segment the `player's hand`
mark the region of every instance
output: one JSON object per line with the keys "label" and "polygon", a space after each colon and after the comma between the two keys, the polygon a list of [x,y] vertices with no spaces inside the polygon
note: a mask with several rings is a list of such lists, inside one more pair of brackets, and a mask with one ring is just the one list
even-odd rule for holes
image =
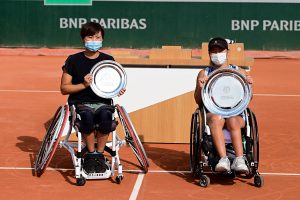
{"label": "player's hand", "polygon": [[126,90],[126,88],[122,88],[119,93],[118,96],[120,96],[124,94]]}
{"label": "player's hand", "polygon": [[246,78],[247,83],[249,84],[253,84],[253,80],[251,76],[247,75]]}
{"label": "player's hand", "polygon": [[204,85],[208,79],[208,76],[203,76],[205,77],[198,78],[198,83],[201,89],[202,88],[203,88]]}
{"label": "player's hand", "polygon": [[91,74],[87,74],[84,78],[84,83],[83,83],[85,87],[89,87],[93,80],[92,75]]}

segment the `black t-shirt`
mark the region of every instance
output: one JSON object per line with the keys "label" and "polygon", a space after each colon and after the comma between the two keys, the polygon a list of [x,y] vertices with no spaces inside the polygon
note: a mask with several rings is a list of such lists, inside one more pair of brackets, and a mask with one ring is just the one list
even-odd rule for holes
{"label": "black t-shirt", "polygon": [[[62,67],[65,72],[72,76],[72,84],[79,84],[84,82],[84,76],[86,76],[90,72],[94,65],[101,61],[106,60],[113,60],[115,59],[111,56],[107,54],[100,52],[99,56],[98,57],[94,59],[90,59],[85,56],[84,52],[80,52],[73,55],[70,55],[65,62],[64,66]],[[82,90],[79,92],[72,94],[69,95],[68,101],[69,105],[80,103],[100,103],[111,104],[111,99],[108,99],[102,98],[98,96],[92,91],[91,87],[87,87],[86,89]]]}

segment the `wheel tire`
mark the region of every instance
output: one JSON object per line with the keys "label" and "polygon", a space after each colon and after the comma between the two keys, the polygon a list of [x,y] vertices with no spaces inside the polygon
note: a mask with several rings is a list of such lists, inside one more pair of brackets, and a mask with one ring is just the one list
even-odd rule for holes
{"label": "wheel tire", "polygon": [[190,165],[192,173],[194,177],[197,177],[199,170],[199,153],[200,147],[199,142],[198,125],[198,121],[199,117],[198,112],[195,112],[192,116],[190,134]]}
{"label": "wheel tire", "polygon": [[208,187],[208,186],[210,183],[210,178],[206,175],[202,175],[200,178],[199,185],[202,187]]}
{"label": "wheel tire", "polygon": [[76,181],[76,185],[79,186],[84,186],[86,182],[86,179],[83,177],[79,178],[77,178]]}
{"label": "wheel tire", "polygon": [[42,174],[43,173],[39,170],[36,170],[36,173],[37,177],[40,177]]}
{"label": "wheel tire", "polygon": [[254,183],[256,187],[262,187],[264,185],[264,181],[263,177],[259,175],[255,175],[254,178]]}
{"label": "wheel tire", "polygon": [[65,126],[67,124],[69,112],[69,108],[68,105],[64,105],[59,107],[54,115],[53,119],[44,137],[43,141],[36,159],[34,168],[37,175],[39,177],[44,173],[50,162],[58,146],[60,139],[61,136]]}
{"label": "wheel tire", "polygon": [[192,173],[192,175],[196,178],[197,178],[201,175],[202,171],[202,167],[200,170],[200,162],[202,153],[201,144],[202,133],[204,129],[203,118],[203,111],[202,111],[199,109],[198,109],[193,113],[191,121],[190,134],[190,165]]}
{"label": "wheel tire", "polygon": [[252,155],[252,161],[255,162],[259,163],[259,133],[258,126],[255,114],[248,108],[249,118],[249,122],[251,125],[251,139],[253,143],[252,152],[253,150],[251,157]]}
{"label": "wheel tire", "polygon": [[149,164],[148,158],[144,148],[138,136],[137,132],[136,132],[132,123],[130,119],[128,114],[124,108],[125,107],[119,106],[121,105],[116,104],[117,110],[118,115],[123,126],[125,134],[125,139],[127,143],[131,148],[136,156],[144,171],[146,173],[148,172]]}
{"label": "wheel tire", "polygon": [[120,175],[116,177],[116,182],[117,184],[121,184],[121,183],[124,178],[124,176],[122,175]]}

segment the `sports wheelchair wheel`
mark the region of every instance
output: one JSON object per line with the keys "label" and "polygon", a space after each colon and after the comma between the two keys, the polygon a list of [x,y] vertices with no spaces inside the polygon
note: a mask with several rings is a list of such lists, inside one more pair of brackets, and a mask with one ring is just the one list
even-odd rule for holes
{"label": "sports wheelchair wheel", "polygon": [[40,149],[35,163],[35,171],[38,177],[39,177],[44,173],[52,158],[55,152],[57,147],[60,140],[59,140],[66,124],[68,119],[69,107],[68,105],[63,105],[65,106],[60,106],[57,110],[49,127],[45,135]]}
{"label": "sports wheelchair wheel", "polygon": [[250,135],[252,135],[254,144],[253,145],[254,156],[253,157],[254,161],[258,163],[259,161],[259,135],[257,122],[255,114],[249,109],[248,110],[250,117],[250,123],[252,124],[251,129],[252,134]]}
{"label": "sports wheelchair wheel", "polygon": [[116,103],[117,111],[118,115],[123,126],[125,134],[125,139],[126,141],[132,149],[142,167],[145,173],[149,172],[148,171],[149,164],[147,156],[142,144],[136,132],[130,119],[128,114],[124,108],[125,107],[120,106],[117,104]]}
{"label": "sports wheelchair wheel", "polygon": [[259,175],[255,175],[254,178],[254,183],[256,187],[262,187],[264,185],[264,181],[263,177]]}
{"label": "sports wheelchair wheel", "polygon": [[248,108],[247,107],[247,111],[249,116],[249,124],[251,124],[250,133],[250,140],[248,148],[246,151],[248,153],[247,158],[248,161],[252,161],[254,164],[254,166],[250,166],[250,172],[248,176],[248,178],[254,177],[253,176],[258,173],[257,172],[259,163],[259,135],[257,122],[255,114]]}
{"label": "sports wheelchair wheel", "polygon": [[200,179],[199,184],[201,187],[208,187],[208,186],[210,183],[210,178],[206,175],[201,175]]}
{"label": "sports wheelchair wheel", "polygon": [[200,168],[199,164],[201,153],[201,145],[200,136],[202,133],[204,129],[202,121],[203,119],[203,113],[199,110],[201,109],[197,109],[193,114],[192,116],[190,134],[190,162],[191,170],[194,176],[198,176],[201,172],[200,173]]}

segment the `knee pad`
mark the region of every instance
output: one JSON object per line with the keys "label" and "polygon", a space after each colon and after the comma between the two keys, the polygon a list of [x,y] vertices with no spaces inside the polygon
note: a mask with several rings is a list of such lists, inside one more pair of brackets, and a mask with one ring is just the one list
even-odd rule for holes
{"label": "knee pad", "polygon": [[76,124],[80,132],[84,134],[91,134],[94,128],[94,114],[92,110],[88,108],[86,109],[78,110],[77,114],[79,115],[76,120]]}
{"label": "knee pad", "polygon": [[101,132],[99,133],[108,134],[115,130],[118,124],[113,118],[113,114],[115,110],[114,106],[109,105],[106,105],[102,106],[98,109],[95,112],[94,116],[95,130]]}

